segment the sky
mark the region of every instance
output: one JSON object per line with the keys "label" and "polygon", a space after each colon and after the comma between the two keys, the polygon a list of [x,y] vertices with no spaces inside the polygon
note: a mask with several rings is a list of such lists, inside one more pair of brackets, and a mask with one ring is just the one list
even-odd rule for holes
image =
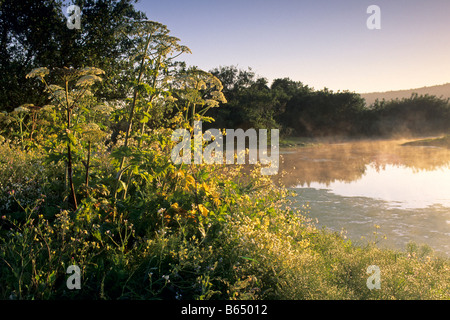
{"label": "sky", "polygon": [[[259,76],[267,78],[270,84],[276,78],[289,78],[319,90],[325,87],[334,91],[343,90],[361,93],[408,89],[450,83],[450,0],[299,0],[140,0],[136,5],[137,9],[146,13],[148,19],[165,24],[171,31],[171,35],[180,38],[180,43],[189,47],[193,53],[181,57],[188,63],[207,71],[217,67],[234,65],[244,70],[250,67]],[[371,4],[380,7],[380,29],[369,29],[366,22],[373,14],[366,11]]]}

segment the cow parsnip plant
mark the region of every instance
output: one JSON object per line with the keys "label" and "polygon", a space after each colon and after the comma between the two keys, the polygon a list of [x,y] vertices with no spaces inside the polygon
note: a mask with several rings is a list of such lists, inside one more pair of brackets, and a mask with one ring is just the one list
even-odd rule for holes
{"label": "cow parsnip plant", "polygon": [[[27,78],[36,78],[43,82],[50,99],[55,108],[59,111],[58,117],[59,123],[55,123],[53,126],[56,130],[58,137],[57,141],[66,145],[66,152],[57,155],[52,159],[57,160],[65,160],[67,164],[67,174],[69,183],[70,193],[69,199],[75,210],[78,205],[73,178],[73,154],[77,153],[78,141],[79,136],[83,133],[81,123],[84,118],[86,113],[90,113],[93,106],[90,97],[93,95],[89,89],[95,82],[103,81],[99,75],[105,74],[102,70],[93,67],[89,67],[81,69],[63,68],[56,68],[51,71],[61,84],[48,84],[45,78],[50,72],[46,67],[33,69],[27,76]],[[53,147],[47,150],[52,154]],[[72,120],[76,117],[75,121]]]}

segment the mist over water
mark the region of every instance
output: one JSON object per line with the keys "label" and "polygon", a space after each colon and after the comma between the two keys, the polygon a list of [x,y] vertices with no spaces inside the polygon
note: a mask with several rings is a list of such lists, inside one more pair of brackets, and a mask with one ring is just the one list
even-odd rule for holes
{"label": "mist over water", "polygon": [[[297,192],[296,205],[301,207],[309,204],[308,216],[318,220],[318,225],[339,232],[344,229],[352,241],[363,244],[369,240],[374,240],[373,232],[377,230],[380,239],[383,234],[388,238],[380,241],[379,245],[403,250],[408,242],[413,241],[419,244],[427,244],[438,253],[450,256],[450,150],[443,148],[408,146],[402,146],[408,139],[381,141],[363,141],[329,144],[288,150],[282,153],[281,170],[287,171],[282,179],[283,183]],[[375,225],[381,226],[376,230]]]}

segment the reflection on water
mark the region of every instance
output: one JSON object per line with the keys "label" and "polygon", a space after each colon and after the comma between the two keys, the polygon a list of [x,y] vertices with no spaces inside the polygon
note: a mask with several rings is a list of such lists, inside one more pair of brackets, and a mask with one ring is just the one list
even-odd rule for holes
{"label": "reflection on water", "polygon": [[[335,181],[329,184],[314,182],[309,184],[309,188],[322,189],[326,189],[335,194],[348,197],[367,197],[386,201],[386,205],[394,207],[405,208],[424,208],[435,205],[441,205],[450,208],[450,167],[446,166],[432,170],[426,170],[416,171],[411,168],[403,166],[387,165],[380,169],[372,164],[366,166],[364,174],[358,179],[351,182],[341,181]],[[300,188],[304,185],[299,185],[295,188]]]}
{"label": "reflection on water", "polygon": [[358,240],[362,237],[371,238],[375,224],[380,226],[379,233],[388,236],[381,244],[401,249],[410,241],[428,244],[437,251],[450,256],[450,150],[439,148],[409,147],[401,146],[406,140],[357,142],[338,144],[327,144],[315,147],[299,148],[282,154],[281,169],[288,172],[280,178],[283,183],[296,190],[298,194],[297,201],[298,205],[310,204],[310,217],[318,219],[320,225],[339,232],[343,227],[352,240]]}

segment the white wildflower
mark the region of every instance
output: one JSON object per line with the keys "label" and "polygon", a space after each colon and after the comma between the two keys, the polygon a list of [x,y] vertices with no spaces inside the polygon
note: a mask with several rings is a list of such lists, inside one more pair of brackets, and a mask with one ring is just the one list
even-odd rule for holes
{"label": "white wildflower", "polygon": [[100,104],[93,107],[93,111],[98,112],[105,114],[110,114],[113,110],[113,108],[105,104]]}
{"label": "white wildflower", "polygon": [[26,78],[39,77],[43,78],[43,77],[49,73],[49,71],[48,69],[44,67],[39,67],[41,68],[36,68],[31,71],[31,72],[26,75]]}
{"label": "white wildflower", "polygon": [[211,93],[212,99],[213,99],[220,102],[224,103],[228,102],[227,101],[224,95],[221,91],[215,91]]}
{"label": "white wildflower", "polygon": [[54,106],[52,105],[45,105],[40,109],[43,111],[47,112],[51,112],[54,108]]}
{"label": "white wildflower", "polygon": [[34,106],[32,105],[26,104],[28,105],[23,105],[18,107],[14,109],[14,112],[30,112],[30,109],[27,108],[30,106]]}
{"label": "white wildflower", "polygon": [[94,82],[99,81],[99,83],[103,79],[95,75],[90,74],[88,75],[82,76],[76,83],[75,85],[78,86],[88,86],[93,84]]}
{"label": "white wildflower", "polygon": [[219,102],[215,100],[211,99],[207,99],[206,101],[206,105],[211,108],[214,108],[219,106]]}

